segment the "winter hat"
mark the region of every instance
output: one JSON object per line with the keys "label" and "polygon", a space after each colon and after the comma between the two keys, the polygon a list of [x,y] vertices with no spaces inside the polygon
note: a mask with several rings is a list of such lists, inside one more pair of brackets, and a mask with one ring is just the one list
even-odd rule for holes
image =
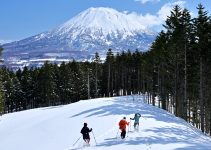
{"label": "winter hat", "polygon": [[87,125],[87,123],[84,123],[85,128]]}
{"label": "winter hat", "polygon": [[123,119],[126,119],[126,117],[123,117]]}

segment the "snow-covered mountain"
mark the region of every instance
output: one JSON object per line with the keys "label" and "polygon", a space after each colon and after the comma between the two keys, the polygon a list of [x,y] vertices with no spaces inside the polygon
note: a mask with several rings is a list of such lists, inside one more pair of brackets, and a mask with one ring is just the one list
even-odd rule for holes
{"label": "snow-covered mountain", "polygon": [[0,40],[0,45],[2,45],[7,43],[11,43],[13,41],[9,40]]}
{"label": "snow-covered mountain", "polygon": [[[83,100],[73,104],[42,108],[34,109],[15,113],[7,114],[0,116],[0,149],[3,150],[77,150],[81,149],[94,150],[174,150],[210,150],[211,146],[211,138],[205,135],[200,131],[183,120],[161,109],[143,103],[144,96],[104,98],[89,100]],[[81,137],[80,131],[84,122],[87,122],[89,128],[93,128],[93,132],[90,133],[91,141],[91,147],[83,147],[84,142]],[[124,116],[131,122],[125,140],[120,139],[120,133],[118,123]],[[133,120],[128,119],[138,112],[141,114],[139,132],[134,131],[133,126]]]}
{"label": "snow-covered mountain", "polygon": [[105,57],[106,52],[110,47],[114,52],[126,51],[129,49],[133,51],[137,49],[144,51],[148,50],[150,45],[154,39],[156,34],[146,27],[144,27],[142,22],[133,15],[119,12],[111,8],[106,8],[101,7],[97,8],[90,8],[82,12],[65,23],[58,27],[50,31],[39,34],[22,40],[3,45],[4,49],[3,56],[7,65],[26,65],[33,64],[37,65],[47,60],[59,62],[72,60],[73,58],[77,60],[91,60],[97,51],[101,56],[101,57]]}

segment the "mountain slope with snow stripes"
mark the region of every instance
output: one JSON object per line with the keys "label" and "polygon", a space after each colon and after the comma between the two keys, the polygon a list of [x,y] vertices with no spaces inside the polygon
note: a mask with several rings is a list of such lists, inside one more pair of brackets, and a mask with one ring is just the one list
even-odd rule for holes
{"label": "mountain slope with snow stripes", "polygon": [[73,29],[71,28],[75,28],[79,29],[78,32],[82,32],[88,28],[93,29],[101,29],[103,34],[105,35],[113,33],[114,33],[118,32],[116,31],[123,32],[126,34],[132,35],[133,33],[138,31],[143,33],[150,34],[154,34],[153,32],[148,29],[143,24],[143,20],[139,19],[141,18],[134,14],[129,14],[123,13],[111,8],[100,7],[96,8],[92,7],[82,12],[62,25],[56,30],[63,32],[61,33],[67,33],[69,32]]}

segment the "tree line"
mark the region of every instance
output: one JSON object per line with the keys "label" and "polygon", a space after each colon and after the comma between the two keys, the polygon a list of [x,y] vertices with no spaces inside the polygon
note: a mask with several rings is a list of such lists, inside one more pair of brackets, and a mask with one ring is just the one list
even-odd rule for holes
{"label": "tree line", "polygon": [[154,104],[155,94],[158,98],[162,108],[171,112],[196,126],[202,130],[202,132],[211,133],[211,61],[211,18],[203,6],[200,3],[197,8],[198,12],[198,16],[196,18],[192,18],[189,11],[186,9],[182,9],[178,6],[175,6],[171,12],[171,14],[167,19],[164,25],[165,30],[160,32],[147,55],[151,61],[148,61],[148,65],[150,65],[152,86],[151,85],[152,103]]}
{"label": "tree line", "polygon": [[95,98],[107,96],[117,96],[143,93],[147,95],[147,102],[160,107],[191,123],[198,128],[202,130],[202,132],[211,134],[211,41],[211,18],[203,6],[200,3],[197,8],[198,14],[197,18],[192,18],[189,11],[181,8],[177,5],[173,8],[164,25],[164,30],[159,33],[148,52],[142,52],[137,49],[134,53],[129,50],[114,54],[110,48],[108,51],[104,63],[96,52],[93,62],[80,62],[72,61],[68,63],[63,63],[59,65],[46,62],[41,68],[25,68],[16,72],[11,71],[6,68],[0,68],[0,113],[6,113],[34,108],[72,103],[84,99]]}

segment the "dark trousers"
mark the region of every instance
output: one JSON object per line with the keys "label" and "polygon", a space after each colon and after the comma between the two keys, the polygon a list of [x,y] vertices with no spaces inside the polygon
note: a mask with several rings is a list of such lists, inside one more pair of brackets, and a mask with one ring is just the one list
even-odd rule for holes
{"label": "dark trousers", "polygon": [[139,123],[134,123],[134,128],[138,127],[139,125]]}
{"label": "dark trousers", "polygon": [[89,143],[90,139],[90,138],[89,134],[83,134],[83,140],[87,143]]}
{"label": "dark trousers", "polygon": [[121,138],[124,139],[126,135],[126,130],[124,128],[121,133]]}

